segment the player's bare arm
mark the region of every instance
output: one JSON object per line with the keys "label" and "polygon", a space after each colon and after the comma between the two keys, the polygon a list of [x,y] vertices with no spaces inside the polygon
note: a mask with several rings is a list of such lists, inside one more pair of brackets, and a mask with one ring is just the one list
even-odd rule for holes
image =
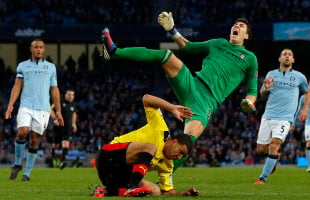
{"label": "player's bare arm", "polygon": [[260,91],[260,95],[263,97],[267,97],[265,96],[269,94],[269,91],[273,84],[273,78],[271,77],[267,77],[264,81],[262,89]]}
{"label": "player's bare arm", "polygon": [[300,111],[299,118],[298,117],[299,122],[302,122],[306,120],[308,116],[308,112],[310,101],[310,92],[308,89],[308,91],[304,93],[304,105]]}
{"label": "player's bare arm", "polygon": [[166,191],[162,192],[162,194],[167,195],[182,196],[199,196],[200,192],[194,188],[191,188],[189,189],[184,192],[180,192],[174,189],[169,191]]}
{"label": "player's bare arm", "polygon": [[186,38],[181,35],[179,38],[175,39],[175,41],[179,47],[181,49],[185,47],[188,41]]}
{"label": "player's bare arm", "polygon": [[174,117],[183,122],[183,119],[190,119],[193,114],[190,108],[180,105],[175,105],[165,100],[158,97],[147,94],[145,95],[144,95],[142,100],[145,107],[149,107],[160,108],[166,110],[170,112],[174,115]]}
{"label": "player's bare arm", "polygon": [[53,102],[55,106],[55,111],[56,117],[60,126],[64,126],[64,122],[61,112],[60,95],[60,94],[59,90],[57,86],[53,86],[52,88],[51,86],[51,94]]}
{"label": "player's bare arm", "polygon": [[14,85],[12,89],[10,98],[6,113],[5,114],[5,119],[7,119],[11,118],[11,114],[14,108],[14,104],[19,97],[21,90],[23,86],[23,80],[21,79],[16,79]]}
{"label": "player's bare arm", "polygon": [[52,108],[50,114],[50,116],[53,120],[53,122],[55,126],[59,126],[59,122],[58,122],[56,114],[54,110],[54,106],[55,108],[54,104],[50,107]]}

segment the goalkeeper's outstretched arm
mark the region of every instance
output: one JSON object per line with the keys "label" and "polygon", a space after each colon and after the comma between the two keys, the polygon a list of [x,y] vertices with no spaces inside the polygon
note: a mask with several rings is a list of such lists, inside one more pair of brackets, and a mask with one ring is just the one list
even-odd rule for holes
{"label": "goalkeeper's outstretched arm", "polygon": [[184,48],[188,40],[179,33],[174,24],[174,20],[173,19],[172,14],[170,11],[169,13],[164,11],[165,12],[161,12],[158,17],[158,23],[170,34],[171,38],[173,38],[179,47],[180,49]]}

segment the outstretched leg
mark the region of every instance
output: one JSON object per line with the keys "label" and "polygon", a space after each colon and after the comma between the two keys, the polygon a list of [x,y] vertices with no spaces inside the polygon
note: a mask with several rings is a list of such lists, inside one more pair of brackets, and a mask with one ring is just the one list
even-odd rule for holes
{"label": "outstretched leg", "polygon": [[140,62],[152,62],[162,64],[166,63],[170,58],[173,53],[169,50],[160,50],[148,49],[144,47],[137,47],[121,48],[117,48],[111,37],[110,32],[108,28],[105,28],[102,32],[102,51],[101,53],[105,60],[116,59],[125,59]]}

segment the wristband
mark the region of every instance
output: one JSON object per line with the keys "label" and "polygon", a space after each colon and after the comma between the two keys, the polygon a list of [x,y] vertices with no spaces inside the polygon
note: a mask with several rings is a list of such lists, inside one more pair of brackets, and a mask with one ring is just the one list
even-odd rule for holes
{"label": "wristband", "polygon": [[169,31],[168,31],[171,37],[175,40],[179,38],[180,36],[181,38],[181,35],[175,27],[174,27]]}
{"label": "wristband", "polygon": [[265,88],[264,84],[262,87],[262,89],[265,91],[270,91],[270,88],[266,89],[268,88]]}

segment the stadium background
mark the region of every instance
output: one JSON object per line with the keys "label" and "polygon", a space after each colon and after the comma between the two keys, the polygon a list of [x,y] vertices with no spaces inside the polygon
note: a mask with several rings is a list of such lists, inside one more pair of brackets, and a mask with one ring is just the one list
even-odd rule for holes
{"label": "stadium background", "polygon": [[[247,48],[256,54],[259,64],[259,86],[268,70],[278,67],[278,55],[284,47],[293,48],[296,61],[294,68],[309,75],[308,60],[310,41],[303,39],[275,40],[275,25],[280,22],[289,22],[293,24],[299,22],[309,22],[310,0],[244,0],[230,1],[186,0],[172,1],[130,0],[102,1],[96,0],[64,1],[48,0],[44,1],[4,0],[0,3],[0,111],[0,159],[8,157],[12,162],[14,153],[14,138],[16,134],[15,116],[9,122],[3,119],[11,88],[15,78],[15,71],[17,63],[29,57],[29,42],[38,36],[46,42],[46,58],[51,60],[57,65],[59,86],[62,93],[68,87],[76,90],[76,100],[79,112],[78,133],[72,138],[71,147],[72,160],[78,154],[84,161],[84,166],[89,166],[89,159],[93,157],[102,144],[109,142],[115,136],[120,135],[143,125],[145,120],[141,101],[143,94],[149,93],[161,96],[170,101],[177,102],[166,81],[164,74],[159,65],[121,61],[106,64],[99,56],[97,47],[100,42],[100,30],[107,25],[111,29],[111,34],[119,47],[136,46],[144,46],[152,48],[176,48],[171,40],[157,23],[157,15],[163,10],[172,11],[178,28],[191,41],[200,41],[219,37],[228,38],[231,24],[237,17],[247,17],[253,25],[253,39],[246,44]],[[240,111],[239,102],[245,94],[245,88],[241,85],[225,102],[213,116],[205,132],[196,144],[195,149],[187,165],[205,164],[212,166],[227,165],[262,164],[262,158],[255,152],[257,132],[261,115],[264,110],[264,100],[259,98],[257,102],[257,111],[252,114],[246,114]],[[281,164],[296,164],[298,157],[304,156],[304,147],[303,130],[301,126],[294,134],[288,136],[282,148]],[[40,145],[41,160],[37,163],[44,163],[45,158],[49,155],[52,130],[51,123]],[[193,72],[200,67],[199,58],[188,57],[175,50],[176,55],[180,56]],[[172,134],[181,134],[183,125],[175,120],[168,114],[166,118]],[[309,39],[309,31],[304,33]]]}

